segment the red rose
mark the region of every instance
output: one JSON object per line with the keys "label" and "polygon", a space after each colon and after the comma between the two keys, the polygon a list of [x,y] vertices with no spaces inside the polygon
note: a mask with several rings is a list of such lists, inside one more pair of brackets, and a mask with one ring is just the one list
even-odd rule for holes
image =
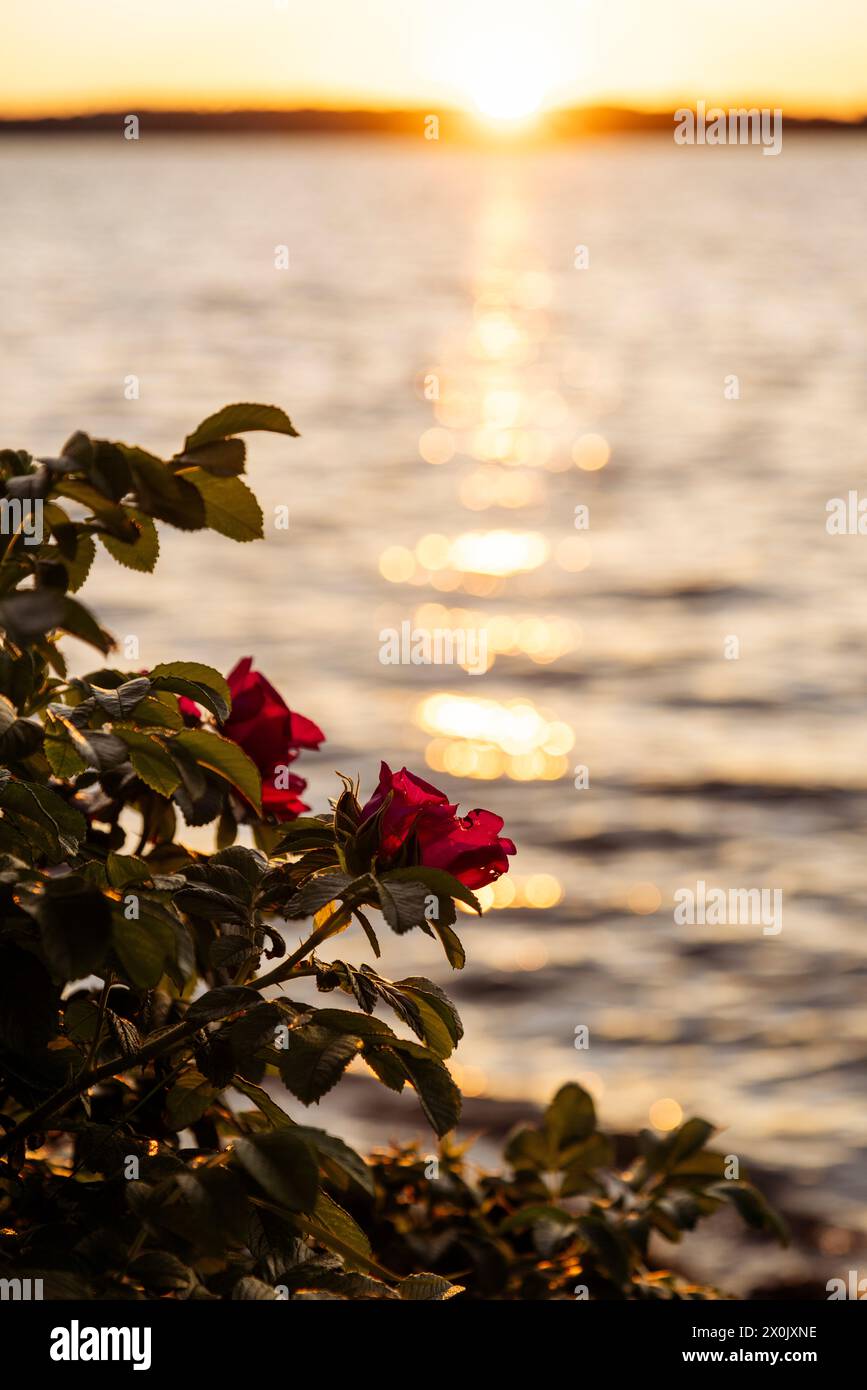
{"label": "red rose", "polygon": [[198,727],[201,723],[201,713],[197,704],[188,697],[181,695],[178,699],[179,710],[187,726]]}
{"label": "red rose", "polygon": [[277,691],[264,676],[252,670],[252,657],[240,660],[227,677],[232,699],[232,711],[221,728],[222,734],[240,745],[255,764],[261,776],[263,812],[281,821],[291,820],[308,808],[297,796],[306,786],[305,780],[288,772],[288,767],[296,758],[300,749],[316,749],[326,736],[312,721],[291,711]]}
{"label": "red rose", "polygon": [[398,856],[413,836],[419,864],[446,870],[470,888],[480,887],[495,880],[508,870],[508,856],[517,853],[513,841],[499,836],[504,824],[502,818],[487,810],[475,810],[463,817],[457,817],[457,806],[449,803],[446,795],[405,769],[395,774],[383,761],[377,790],[361,812],[363,821],[379,812],[390,792],[391,797],[380,822],[380,862],[386,864]]}

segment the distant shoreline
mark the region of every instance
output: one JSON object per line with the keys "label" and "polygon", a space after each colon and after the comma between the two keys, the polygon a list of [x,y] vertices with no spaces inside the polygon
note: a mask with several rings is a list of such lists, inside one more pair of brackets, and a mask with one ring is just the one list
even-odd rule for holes
{"label": "distant shoreline", "polygon": [[[267,133],[317,134],[378,134],[424,137],[426,119],[433,113],[438,118],[441,138],[468,143],[500,143],[505,135],[510,142],[536,143],[554,140],[565,142],[594,134],[671,132],[674,120],[674,111],[645,112],[613,107],[591,107],[545,113],[525,128],[504,126],[502,132],[465,112],[452,109],[353,110],[301,109],[295,110],[206,112],[136,109],[129,111],[107,112],[58,117],[0,118],[0,135],[43,134],[122,133],[125,116],[136,114],[144,133],[213,135],[229,133],[251,135]],[[867,133],[867,115],[855,121],[788,116],[782,111],[786,130],[823,133]]]}

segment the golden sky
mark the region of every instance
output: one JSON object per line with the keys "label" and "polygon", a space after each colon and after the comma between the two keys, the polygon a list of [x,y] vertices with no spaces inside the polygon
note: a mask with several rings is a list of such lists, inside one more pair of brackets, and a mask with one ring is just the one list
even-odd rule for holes
{"label": "golden sky", "polygon": [[663,109],[704,99],[709,103],[779,105],[789,114],[825,114],[848,117],[867,113],[867,0],[2,0],[0,63],[0,115],[61,114],[108,109],[130,111],[148,106],[205,108],[323,106],[464,106],[507,117],[546,106],[604,103]]}

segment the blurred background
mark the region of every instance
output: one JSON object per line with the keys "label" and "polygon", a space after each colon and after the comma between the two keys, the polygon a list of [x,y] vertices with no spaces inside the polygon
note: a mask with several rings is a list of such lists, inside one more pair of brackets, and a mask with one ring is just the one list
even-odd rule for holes
{"label": "blurred background", "polygon": [[[385,942],[385,973],[430,975],[457,1001],[467,1031],[454,1065],[470,1126],[495,1135],[570,1078],[591,1089],[607,1126],[668,1129],[697,1112],[724,1128],[719,1144],[764,1175],[798,1231],[793,1253],[719,1246],[694,1256],[697,1272],[743,1290],[843,1274],[867,1236],[867,1051],[865,905],[864,537],[827,535],[825,502],[861,485],[865,454],[867,142],[854,128],[792,130],[775,159],[755,147],[680,148],[670,133],[607,132],[547,142],[543,113],[569,75],[550,0],[542,32],[557,63],[547,85],[508,48],[494,76],[481,58],[461,81],[418,77],[424,44],[393,16],[388,72],[414,75],[416,133],[149,134],[94,133],[36,128],[0,139],[3,445],[52,455],[75,428],[171,452],[201,418],[228,401],[267,401],[287,408],[302,438],[248,437],[249,475],[265,511],[266,540],[249,546],[163,529],[157,574],[142,578],[100,556],[84,596],[117,637],[138,636],[142,666],[185,655],[226,669],[248,654],[295,708],[322,725],[328,743],[299,762],[313,809],[325,810],[337,767],[374,788],[380,757],[427,777],[463,807],[497,810],[519,847],[510,875],[485,893],[485,916],[459,920],[470,961],[458,977],[420,934]],[[719,35],[696,30],[694,60],[642,90],[617,59],[601,6],[584,7],[611,74],[604,81],[583,48],[581,96],[669,109],[693,96],[778,106],[777,56],[760,91],[753,71],[702,69],[702,53],[720,53]],[[846,78],[865,20],[843,1],[825,6],[824,66],[792,61],[811,45],[806,6],[787,4],[783,47],[796,115],[851,117],[860,109]],[[10,93],[7,117],[134,110],[154,71],[141,55],[139,88],[99,50],[79,92],[40,77]],[[783,890],[783,932],[770,937],[757,925],[674,925],[674,892],[697,884]],[[419,1110],[360,1080],[323,1101],[316,1119],[363,1144],[422,1133]],[[485,633],[489,669],[381,664],[381,633],[404,623]],[[479,114],[476,139],[425,139],[424,120],[443,91]],[[626,4],[619,13],[623,58],[642,47]],[[283,95],[338,106],[330,87],[309,91],[297,80]],[[199,108],[255,104],[230,85]],[[362,959],[367,945],[354,928],[334,953]],[[378,109],[413,94],[380,79]],[[56,20],[50,54],[63,47],[61,12],[33,6]],[[156,5],[148,33],[157,42],[168,17]],[[828,25],[841,55],[839,73],[827,59]],[[274,15],[262,8],[262,63]],[[26,10],[13,4],[13,27],[25,39]],[[760,56],[772,27],[740,51]],[[73,642],[75,670],[95,660]],[[278,507],[289,506],[289,530],[274,527]],[[353,36],[335,41],[337,72]],[[373,38],[389,6],[372,5]]]}

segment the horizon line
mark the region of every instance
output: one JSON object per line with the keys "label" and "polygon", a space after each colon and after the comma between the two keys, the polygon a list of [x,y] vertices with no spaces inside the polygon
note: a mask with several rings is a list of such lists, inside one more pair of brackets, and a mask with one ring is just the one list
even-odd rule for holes
{"label": "horizon line", "polygon": [[669,107],[644,108],[605,103],[553,107],[541,110],[525,121],[496,122],[463,107],[441,105],[433,112],[429,106],[238,106],[212,107],[144,105],[50,114],[0,114],[0,133],[19,131],[105,130],[131,115],[152,120],[161,131],[220,128],[220,132],[273,129],[367,131],[410,133],[409,123],[424,122],[430,115],[455,126],[455,133],[498,136],[507,133],[525,138],[629,130],[665,129],[681,110],[696,110],[699,101],[705,101],[706,110],[781,110],[784,121],[801,128],[859,131],[867,125],[867,111],[851,117],[793,111],[787,115],[786,108],[750,101],[710,103],[701,98]]}

